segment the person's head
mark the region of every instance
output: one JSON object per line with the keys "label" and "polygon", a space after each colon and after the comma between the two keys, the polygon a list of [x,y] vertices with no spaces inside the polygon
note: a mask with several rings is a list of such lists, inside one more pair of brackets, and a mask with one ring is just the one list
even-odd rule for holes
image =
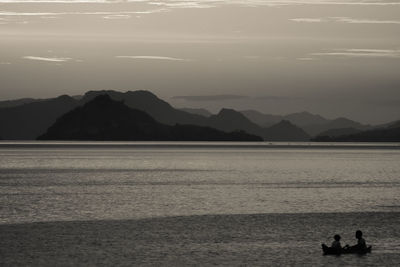
{"label": "person's head", "polygon": [[340,241],[341,238],[340,235],[336,234],[334,237],[335,241]]}
{"label": "person's head", "polygon": [[362,231],[361,230],[357,230],[355,236],[357,239],[361,238],[362,236]]}

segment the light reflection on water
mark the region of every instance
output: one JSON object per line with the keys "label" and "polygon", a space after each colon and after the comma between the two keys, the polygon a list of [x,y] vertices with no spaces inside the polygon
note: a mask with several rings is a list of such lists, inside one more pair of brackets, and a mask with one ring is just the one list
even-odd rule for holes
{"label": "light reflection on water", "polygon": [[80,147],[78,142],[68,148],[51,144],[45,147],[32,146],[0,147],[0,223],[101,219],[130,219],[182,215],[277,213],[330,212],[399,211],[400,189],[400,149],[317,148],[263,148],[237,145],[228,149],[207,142],[204,147],[186,145],[180,149],[179,145],[157,147],[154,142],[146,148],[146,143],[129,147],[107,147],[94,145]]}

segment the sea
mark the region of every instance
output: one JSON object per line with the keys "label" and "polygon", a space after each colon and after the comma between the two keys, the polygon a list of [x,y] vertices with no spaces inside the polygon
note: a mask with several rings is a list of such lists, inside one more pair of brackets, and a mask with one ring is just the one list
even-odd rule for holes
{"label": "sea", "polygon": [[[211,266],[397,266],[400,262],[400,143],[332,143],[262,142],[258,143],[214,142],[21,142],[1,141],[0,146],[0,266],[111,266]],[[372,246],[372,253],[364,255],[323,256],[320,243],[331,244],[334,234],[340,234],[342,245],[356,243],[354,232],[361,229],[368,244]]]}

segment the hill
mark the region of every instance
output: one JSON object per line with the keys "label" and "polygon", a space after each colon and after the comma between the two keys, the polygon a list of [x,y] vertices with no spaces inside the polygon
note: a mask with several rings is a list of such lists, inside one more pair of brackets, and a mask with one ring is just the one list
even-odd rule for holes
{"label": "hill", "polygon": [[205,109],[199,108],[179,108],[179,110],[189,113],[199,115],[206,117],[210,117],[212,114],[212,113]]}
{"label": "hill", "polygon": [[[182,124],[186,124],[211,127],[223,131],[244,131],[251,134],[263,137],[267,136],[269,138],[273,136],[273,141],[284,141],[279,137],[291,134],[283,132],[280,134],[268,134],[266,128],[264,128],[251,121],[242,114],[241,113],[231,109],[223,109],[217,114],[208,117],[180,110],[173,108],[170,104],[148,91],[129,91],[124,93],[113,91],[88,91],[83,97],[81,101],[84,103],[91,100],[98,95],[105,94],[109,95],[113,100],[123,101],[129,107],[144,111],[158,121],[169,125]],[[295,140],[300,140],[304,141],[309,139],[309,135],[306,139],[303,134],[300,136],[291,135],[295,137]],[[293,133],[297,133],[297,126],[295,130],[288,127],[281,130],[290,131],[294,130]]]}
{"label": "hill", "polygon": [[360,132],[362,131],[354,128],[339,128],[337,129],[331,129],[323,132],[318,135],[319,136],[323,136],[336,137],[344,135],[348,135],[355,134]]}
{"label": "hill", "polygon": [[286,120],[282,120],[282,121],[266,129],[266,134],[263,136],[265,141],[307,141],[311,138],[310,137],[304,130],[297,126]]}
{"label": "hill", "polygon": [[5,108],[19,106],[25,104],[36,102],[43,101],[43,99],[23,98],[20,99],[10,100],[8,100],[0,101],[0,108]]}
{"label": "hill", "polygon": [[173,108],[170,104],[148,91],[141,90],[135,91],[120,92],[109,90],[105,91],[90,91],[85,94],[81,100],[82,105],[83,104],[93,99],[97,96],[107,94],[114,100],[123,101],[128,107],[144,111],[159,122],[170,125],[181,124],[185,124],[204,125],[207,118],[199,115],[186,112]]}
{"label": "hill", "polygon": [[353,128],[357,130],[366,130],[371,128],[371,126],[362,124],[358,122],[345,118],[338,118],[331,120],[323,117],[319,115],[306,112],[302,112],[289,114],[284,116],[276,115],[264,114],[260,112],[252,110],[240,111],[249,119],[255,123],[263,127],[269,127],[274,124],[280,121],[284,120],[288,121],[297,126],[303,129],[308,135],[313,136],[317,136],[324,132],[329,130],[349,128]]}
{"label": "hill", "polygon": [[313,141],[326,142],[400,142],[400,126],[389,127],[369,130],[363,131],[358,133],[333,137],[327,136],[319,136],[313,139]]}
{"label": "hill", "polygon": [[99,95],[82,106],[78,107],[62,116],[50,127],[46,133],[38,137],[39,140],[81,140],[138,141],[240,141],[262,141],[260,137],[241,132],[226,133],[212,128],[189,125],[179,125],[171,126],[159,123],[145,112],[135,109],[130,108],[122,102],[112,100],[110,96],[106,95]]}
{"label": "hill", "polygon": [[2,133],[2,137],[5,139],[18,140],[33,140],[39,135],[45,132],[50,125],[55,122],[58,117],[76,107],[79,104],[76,100],[66,95],[64,95],[59,97],[30,103],[23,104],[18,106],[5,108],[0,108],[0,125]]}
{"label": "hill", "polygon": [[265,114],[255,110],[242,110],[244,111],[239,111],[250,120],[255,123],[262,127],[269,127],[279,122],[283,119],[283,116],[279,115],[277,115]]}

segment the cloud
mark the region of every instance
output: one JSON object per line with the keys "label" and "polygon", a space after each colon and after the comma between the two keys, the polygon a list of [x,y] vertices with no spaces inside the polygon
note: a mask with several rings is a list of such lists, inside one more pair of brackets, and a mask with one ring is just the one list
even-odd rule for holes
{"label": "cloud", "polygon": [[[212,8],[217,6],[214,4],[212,4],[212,1],[192,1],[188,0],[190,1],[171,1],[167,2],[167,1],[162,2],[162,1],[153,2],[149,2],[150,5],[165,6],[163,7],[172,8]],[[216,3],[219,1],[215,1]]]}
{"label": "cloud", "polygon": [[134,56],[124,55],[122,56],[116,56],[116,58],[120,58],[135,59],[142,59],[155,60],[159,60],[176,61],[189,61],[188,59],[180,58],[171,57],[161,56]]}
{"label": "cloud", "polygon": [[47,57],[29,56],[25,56],[22,58],[26,59],[39,61],[54,62],[62,62],[71,61],[72,59],[72,58],[54,57]]}
{"label": "cloud", "polygon": [[361,24],[400,24],[400,20],[386,20],[366,19],[360,19],[345,17],[328,17],[324,18],[296,18],[290,19],[288,20],[296,22],[313,23],[326,23],[330,22],[337,23]]}
{"label": "cloud", "polygon": [[310,57],[299,57],[301,58],[297,58],[297,60],[304,61],[312,61],[317,59]]}
{"label": "cloud", "polygon": [[400,20],[382,20],[364,19],[357,19],[345,17],[338,17],[334,18],[338,22],[348,23],[355,24],[400,24]]}
{"label": "cloud", "polygon": [[163,6],[170,9],[179,8],[210,8],[225,5],[232,4],[246,6],[270,6],[272,7],[277,6],[300,5],[354,5],[373,6],[377,6],[400,5],[400,2],[392,0],[371,0],[367,1],[363,0],[166,0],[162,1],[150,0],[0,0],[0,3],[61,3],[68,4],[91,3],[101,3],[106,4],[121,3],[145,3],[152,5]]}
{"label": "cloud", "polygon": [[277,96],[266,95],[262,96],[254,97],[256,100],[269,101],[284,101],[291,100],[302,99],[298,97],[286,96]]}
{"label": "cloud", "polygon": [[400,49],[337,49],[327,52],[312,53],[309,55],[316,56],[329,56],[350,57],[356,57],[377,58],[400,58]]}
{"label": "cloud", "polygon": [[130,15],[122,14],[116,14],[114,15],[109,15],[102,17],[105,19],[128,19],[132,17]]}
{"label": "cloud", "polygon": [[292,18],[294,19],[289,19],[290,21],[299,22],[314,23],[318,23],[326,21],[322,18]]}
{"label": "cloud", "polygon": [[179,99],[187,101],[197,102],[202,101],[219,101],[232,100],[239,99],[248,98],[248,96],[238,95],[233,95],[227,94],[225,95],[212,95],[192,96],[175,96],[171,98],[175,99]]}
{"label": "cloud", "polygon": [[5,11],[0,11],[0,16],[11,17],[32,16],[36,16],[44,18],[55,18],[56,16],[71,15],[89,15],[112,16],[126,16],[132,14],[148,14],[164,12],[169,11],[166,9],[161,8],[159,9],[152,9],[140,11],[111,11],[113,12],[105,11],[99,11],[77,12],[27,12]]}
{"label": "cloud", "polygon": [[12,63],[8,62],[0,62],[0,65],[10,65]]}

